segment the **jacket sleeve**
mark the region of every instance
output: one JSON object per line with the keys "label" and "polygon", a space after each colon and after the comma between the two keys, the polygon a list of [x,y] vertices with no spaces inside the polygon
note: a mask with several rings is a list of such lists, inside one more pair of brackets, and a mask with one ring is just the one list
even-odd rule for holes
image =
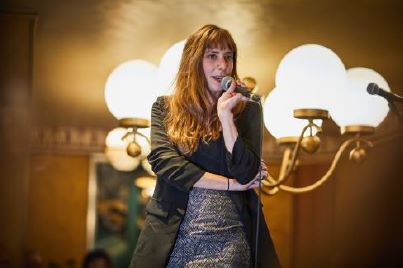
{"label": "jacket sleeve", "polygon": [[262,118],[261,111],[259,104],[252,102],[248,102],[244,110],[237,120],[236,124],[238,132],[238,136],[235,142],[232,153],[226,152],[226,156],[227,166],[230,173],[239,183],[246,184],[254,178],[258,172],[260,164],[261,137],[262,135],[261,122]]}
{"label": "jacket sleeve", "polygon": [[152,107],[151,116],[151,151],[148,156],[148,160],[151,166],[153,171],[157,176],[159,178],[164,180],[181,191],[188,192],[201,177],[205,171],[200,168],[185,157],[178,150],[170,141],[167,135],[165,127],[163,122],[166,114],[163,97],[159,97]]}

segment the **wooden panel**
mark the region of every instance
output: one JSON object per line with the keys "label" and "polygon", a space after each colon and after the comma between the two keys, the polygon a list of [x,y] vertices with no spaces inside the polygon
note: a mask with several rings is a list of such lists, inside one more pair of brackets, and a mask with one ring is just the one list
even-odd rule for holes
{"label": "wooden panel", "polygon": [[86,250],[86,223],[88,191],[89,158],[85,156],[41,155],[36,155],[32,157],[31,172],[31,177],[29,201],[29,214],[27,228],[27,248],[35,251],[43,256],[45,263],[53,262],[65,267],[69,262],[72,267],[79,267],[83,256]]}
{"label": "wooden panel", "polygon": [[[294,196],[284,192],[280,192],[273,196],[262,195],[263,211],[267,225],[268,224],[273,241],[281,263],[284,268],[288,268],[291,264],[292,252],[293,247],[292,244],[293,231],[292,227],[293,221],[293,202]],[[279,171],[279,165],[269,163],[269,172],[274,177],[278,177]]]}
{"label": "wooden panel", "polygon": [[[331,238],[334,226],[333,220],[334,206],[334,189],[333,185],[334,181],[330,180],[319,188],[312,192],[302,194],[295,197],[294,218],[293,228],[294,230],[294,250],[293,263],[292,267],[322,267],[323,263],[327,263],[327,259],[332,251]],[[329,165],[310,165],[308,166],[300,166],[296,174],[296,186],[305,186],[310,184],[322,176]]]}
{"label": "wooden panel", "polygon": [[22,257],[27,207],[27,198],[29,175],[29,160],[30,152],[29,147],[30,119],[30,99],[32,88],[33,48],[33,39],[35,24],[35,14],[10,13],[0,11],[0,100],[0,227],[0,261],[12,267],[19,267]]}
{"label": "wooden panel", "polygon": [[[330,180],[320,188],[312,192],[297,196],[295,206],[294,228],[295,232],[293,267],[401,267],[403,261],[401,253],[403,249],[403,204],[400,199],[403,195],[402,167],[401,162],[402,140],[396,139],[391,142],[378,145],[368,152],[365,162],[357,164],[348,160],[348,155],[344,156]],[[327,169],[329,165],[310,165],[300,167],[297,173],[298,181],[302,184],[308,184],[312,179],[321,177]]]}

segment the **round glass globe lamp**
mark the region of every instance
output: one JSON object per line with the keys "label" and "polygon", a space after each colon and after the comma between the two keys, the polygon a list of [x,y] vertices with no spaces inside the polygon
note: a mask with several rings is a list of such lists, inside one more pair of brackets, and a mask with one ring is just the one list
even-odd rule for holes
{"label": "round glass globe lamp", "polygon": [[121,64],[114,69],[107,79],[105,87],[105,100],[108,108],[115,118],[121,121],[128,119],[137,119],[140,125],[137,127],[146,127],[149,123],[151,116],[151,106],[159,94],[157,83],[157,67],[149,62],[142,60],[131,60]]}
{"label": "round glass globe lamp", "polygon": [[165,53],[161,59],[158,69],[158,85],[161,91],[166,95],[172,95],[174,90],[175,84],[175,79],[178,72],[183,51],[186,40],[181,41],[176,43],[169,48]]}
{"label": "round glass globe lamp", "polygon": [[[293,112],[296,100],[290,91],[284,90],[277,87],[272,90],[267,97],[263,105],[264,121],[265,126],[272,136],[273,136],[279,141],[287,139],[296,141],[301,134],[302,130],[307,124],[307,120],[298,119],[294,117]],[[314,123],[321,127],[322,120],[314,120]],[[308,137],[310,133],[309,129],[303,134]],[[316,129],[312,128],[312,135],[316,135]]]}
{"label": "round glass globe lamp", "polygon": [[387,82],[378,72],[371,69],[360,67],[347,69],[346,76],[347,78],[345,87],[337,100],[337,104],[330,112],[332,118],[338,126],[340,126],[343,132],[347,129],[351,129],[353,126],[375,128],[384,120],[389,110],[388,103],[383,97],[375,95],[370,95],[367,91],[367,87],[369,83],[375,83],[380,87],[388,91],[391,91]]}
{"label": "round glass globe lamp", "polygon": [[290,92],[294,98],[298,100],[294,105],[294,109],[305,109],[328,110],[330,109],[333,97],[337,92],[343,88],[345,79],[345,68],[340,58],[331,50],[323,46],[315,44],[306,44],[293,49],[286,54],[281,61],[277,70],[275,79],[277,87]]}

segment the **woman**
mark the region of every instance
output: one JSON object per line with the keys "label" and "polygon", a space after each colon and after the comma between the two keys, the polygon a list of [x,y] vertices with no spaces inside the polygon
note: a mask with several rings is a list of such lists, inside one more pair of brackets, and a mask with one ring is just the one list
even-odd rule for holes
{"label": "woman", "polygon": [[[258,187],[260,160],[260,112],[257,103],[246,102],[246,98],[235,92],[235,82],[224,94],[221,88],[221,79],[226,76],[237,78],[236,64],[237,48],[229,32],[214,25],[205,25],[192,34],[187,40],[184,48],[176,83],[174,95],[170,97],[159,97],[152,107],[151,140],[151,152],[147,158],[157,176],[157,183],[154,194],[146,208],[147,214],[144,227],[139,237],[130,267],[253,267],[255,260],[256,208],[258,201],[253,188]],[[263,217],[261,215],[260,220],[258,257],[257,261],[258,267],[278,267],[279,263]],[[267,174],[267,170],[263,170],[263,175]]]}

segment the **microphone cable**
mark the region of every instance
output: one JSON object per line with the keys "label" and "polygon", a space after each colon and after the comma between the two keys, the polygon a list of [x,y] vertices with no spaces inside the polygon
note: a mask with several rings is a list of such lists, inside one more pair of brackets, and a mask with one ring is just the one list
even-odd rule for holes
{"label": "microphone cable", "polygon": [[262,186],[262,177],[261,179],[262,171],[262,155],[263,133],[263,113],[262,104],[261,100],[257,101],[253,101],[257,103],[258,103],[260,115],[259,130],[260,135],[259,138],[259,157],[260,162],[259,169],[259,176],[258,197],[257,208],[256,223],[256,227],[255,246],[254,268],[257,268],[258,260],[259,235],[260,225],[261,204]]}
{"label": "microphone cable", "polygon": [[[263,111],[261,98],[259,96],[251,94],[246,88],[241,87],[237,87],[237,89],[235,92],[241,93],[243,95],[249,97],[249,100],[258,104],[260,116],[259,129],[260,136],[259,137],[259,152],[258,152],[260,164],[259,163],[259,168],[258,175],[259,173],[258,196],[256,222],[256,227],[255,248],[254,267],[257,268],[258,253],[259,241],[258,242],[259,236],[260,223],[261,205],[260,207],[261,202],[261,198],[262,188],[261,184],[262,178],[261,179],[262,171],[262,154],[263,132]],[[228,90],[235,78],[229,76],[225,76],[221,82],[221,86],[224,91]]]}

